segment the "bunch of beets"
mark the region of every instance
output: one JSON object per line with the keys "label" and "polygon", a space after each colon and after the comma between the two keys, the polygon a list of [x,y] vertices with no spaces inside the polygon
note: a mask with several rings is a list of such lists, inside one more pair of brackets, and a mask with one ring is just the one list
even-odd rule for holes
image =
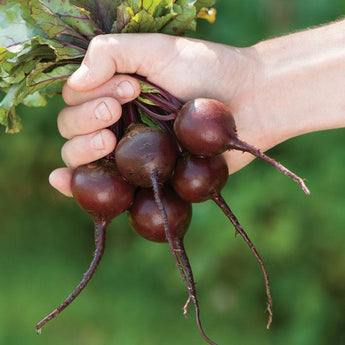
{"label": "bunch of beets", "polygon": [[198,98],[183,104],[169,93],[139,76],[135,76],[141,82],[143,91],[137,99],[123,106],[123,114],[120,120],[111,127],[118,140],[115,151],[98,161],[78,167],[74,172],[72,179],[72,190],[75,199],[82,209],[92,216],[95,226],[95,251],[89,269],[85,272],[81,281],[65,301],[36,325],[38,333],[47,322],[55,317],[73,301],[87,284],[96,270],[104,251],[106,227],[112,219],[127,210],[130,224],[139,235],[151,241],[168,243],[189,295],[183,310],[186,317],[188,306],[192,300],[195,307],[197,325],[202,337],[210,344],[216,344],[205,335],[200,320],[198,303],[192,270],[183,243],[183,239],[191,221],[192,213],[191,203],[198,203],[211,199],[218,205],[234,226],[236,234],[240,234],[248,245],[259,263],[264,277],[267,299],[268,329],[272,320],[272,301],[267,273],[263,261],[237,219],[220,194],[228,178],[228,167],[222,153],[228,150],[237,150],[250,153],[270,164],[297,182],[306,194],[310,193],[303,180],[285,167],[237,137],[235,122],[230,110],[218,100]]}

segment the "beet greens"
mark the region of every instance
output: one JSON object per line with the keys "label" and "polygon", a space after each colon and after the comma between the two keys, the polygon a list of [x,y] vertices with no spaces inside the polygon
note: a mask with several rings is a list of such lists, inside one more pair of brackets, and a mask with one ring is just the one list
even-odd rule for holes
{"label": "beet greens", "polygon": [[133,1],[125,0],[62,0],[0,0],[0,97],[4,96],[0,101],[0,125],[3,125],[9,134],[21,131],[21,121],[16,112],[16,107],[20,104],[39,107],[46,106],[45,96],[60,95],[64,82],[81,64],[91,40],[98,35],[107,34],[112,34],[148,32],[182,36],[191,31],[195,30],[198,18],[205,19],[211,23],[215,21],[215,10],[211,8],[217,0],[137,0]]}

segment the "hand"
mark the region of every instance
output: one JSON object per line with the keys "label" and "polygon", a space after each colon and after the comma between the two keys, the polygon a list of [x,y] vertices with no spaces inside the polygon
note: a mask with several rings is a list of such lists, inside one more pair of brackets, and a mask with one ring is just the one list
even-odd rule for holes
{"label": "hand", "polygon": [[157,34],[101,35],[92,40],[82,65],[69,79],[63,89],[63,97],[68,106],[62,110],[58,117],[58,127],[62,136],[68,139],[62,149],[62,158],[68,167],[54,170],[50,176],[50,184],[64,194],[71,197],[70,183],[73,169],[80,165],[99,159],[112,151],[116,144],[116,139],[112,132],[104,128],[117,121],[121,115],[121,104],[136,98],[140,91],[139,83],[133,78],[122,73],[136,73],[146,77],[154,83],[165,89],[183,101],[198,97],[216,98],[233,107],[237,107],[236,96],[241,96],[244,92],[250,64],[245,61],[250,59],[245,55],[246,50],[209,42]]}
{"label": "hand", "polygon": [[[62,135],[68,139],[62,150],[62,157],[68,168],[57,169],[50,175],[50,183],[63,194],[71,196],[70,183],[73,169],[79,165],[93,161],[111,152],[116,144],[116,139],[110,131],[103,129],[116,121],[121,115],[120,104],[131,100],[137,96],[140,90],[136,80],[123,74],[137,73],[163,88],[183,101],[198,97],[215,98],[228,105],[235,118],[239,138],[264,151],[290,138],[309,132],[345,126],[343,87],[345,72],[345,34],[345,19],[331,24],[262,42],[248,48],[238,48],[199,40],[155,34],[128,34],[97,36],[91,43],[81,67],[68,80],[63,90],[63,96],[68,106],[58,116],[58,126]],[[237,171],[253,159],[252,155],[235,151],[224,152],[231,173]],[[96,106],[105,103],[111,114],[108,120],[98,120]],[[121,91],[120,85],[127,86]]]}

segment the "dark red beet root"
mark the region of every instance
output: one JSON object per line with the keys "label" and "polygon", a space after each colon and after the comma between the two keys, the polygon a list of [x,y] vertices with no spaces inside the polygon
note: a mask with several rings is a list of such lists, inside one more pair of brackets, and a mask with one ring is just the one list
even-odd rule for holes
{"label": "dark red beet root", "polygon": [[119,142],[115,151],[115,158],[118,169],[121,174],[129,183],[143,187],[152,187],[152,174],[156,176],[158,182],[162,183],[166,181],[170,178],[174,168],[177,156],[177,149],[175,143],[173,143],[170,136],[166,133],[158,129],[139,124],[134,124],[129,126],[128,130],[124,136]]}
{"label": "dark red beet root", "polygon": [[218,155],[210,157],[201,157],[188,154],[179,159],[172,180],[172,185],[179,196],[185,200],[193,203],[197,203],[211,199],[218,205],[234,226],[237,233],[241,235],[250,248],[260,265],[264,278],[266,288],[267,302],[267,309],[269,314],[269,318],[267,328],[269,328],[272,321],[272,299],[270,291],[268,276],[263,262],[257,251],[235,216],[223,198],[220,193],[222,189],[225,185],[228,177],[228,169],[226,161],[222,155]]}
{"label": "dark red beet root", "polygon": [[73,174],[72,183],[72,190],[75,200],[84,211],[90,214],[93,219],[105,219],[109,221],[125,211],[131,204],[134,197],[135,187],[126,182],[119,173],[114,162],[106,159],[78,167]]}
{"label": "dark red beet root", "polygon": [[[179,252],[176,247],[176,243],[181,242],[188,228],[191,219],[192,211],[191,205],[182,199],[168,186],[164,186],[163,192],[158,186],[154,179],[154,189],[140,189],[137,193],[133,204],[129,211],[129,222],[135,231],[144,238],[156,242],[168,242],[175,262],[188,289],[190,291],[189,283],[186,277],[185,271],[180,261]],[[176,216],[176,220],[171,218]]]}
{"label": "dark red beet root", "polygon": [[[131,183],[144,187],[152,187],[151,207],[155,204],[155,209],[159,214],[162,221],[162,227],[160,232],[156,229],[146,229],[140,233],[145,237],[154,241],[166,241],[168,242],[175,260],[183,278],[186,282],[183,270],[179,264],[179,260],[174,248],[174,240],[178,234],[174,233],[174,228],[177,231],[186,231],[187,227],[182,226],[176,227],[168,222],[167,211],[163,202],[161,190],[163,183],[171,177],[175,166],[177,155],[177,146],[172,142],[171,135],[158,129],[139,124],[131,124],[125,135],[119,142],[115,151],[115,159],[119,170],[124,178]],[[139,198],[140,194],[139,192],[136,198]],[[174,218],[170,216],[170,222]],[[133,225],[136,229],[134,222],[133,218]]]}
{"label": "dark red beet root", "polygon": [[[129,211],[129,221],[134,230],[141,236],[151,241],[158,242],[168,242],[165,231],[162,217],[159,209],[156,203],[152,189],[141,189],[136,193],[135,200]],[[183,238],[190,224],[192,213],[192,209],[190,203],[182,199],[174,192],[165,188],[162,192],[162,202],[166,212],[168,220],[168,224],[170,232],[172,238]]]}
{"label": "dark red beet root", "polygon": [[135,187],[127,183],[119,174],[113,161],[101,160],[96,162],[78,167],[74,172],[72,179],[72,189],[73,195],[77,202],[83,210],[90,214],[94,221],[95,227],[95,250],[92,261],[87,271],[85,272],[81,281],[65,301],[36,325],[37,332],[40,333],[43,326],[49,321],[61,313],[80,293],[85,287],[92,277],[96,270],[104,252],[105,238],[105,231],[108,224],[111,220],[126,210],[131,204],[134,197]]}
{"label": "dark red beet root", "polygon": [[[169,242],[176,264],[180,272],[184,282],[189,292],[189,297],[184,307],[184,315],[187,316],[187,309],[191,299],[195,305],[196,319],[200,334],[210,345],[217,345],[205,335],[200,319],[200,310],[196,294],[195,284],[192,271],[188,257],[184,248],[183,238],[188,228],[191,219],[192,211],[190,203],[182,199],[168,186],[164,186],[162,190],[154,191],[151,189],[141,189],[137,192],[134,203],[129,210],[129,222],[137,233],[146,239],[156,242]],[[157,193],[159,194],[157,199]]]}
{"label": "dark red beet root", "polygon": [[182,107],[175,120],[174,125],[174,129],[176,136],[183,147],[193,154],[200,156],[213,156],[232,149],[250,153],[270,164],[283,173],[298,183],[306,194],[310,194],[309,190],[302,179],[278,162],[264,154],[259,150],[252,146],[238,139],[237,135],[235,122],[231,112],[224,104],[216,100],[200,98],[188,102]]}
{"label": "dark red beet root", "polygon": [[229,142],[229,138],[233,138],[237,137],[235,121],[229,109],[222,103],[212,99],[208,99],[198,98],[184,104],[174,122],[174,130],[177,137],[181,144],[185,148],[191,153],[200,156],[213,156],[221,153],[227,150],[227,146]]}
{"label": "dark red beet root", "polygon": [[205,158],[196,156],[194,155],[186,154],[178,160],[171,183],[178,195],[183,199],[193,203],[199,203],[211,199],[214,194],[219,194],[222,189],[225,185],[228,178],[228,167],[222,155],[218,155]]}

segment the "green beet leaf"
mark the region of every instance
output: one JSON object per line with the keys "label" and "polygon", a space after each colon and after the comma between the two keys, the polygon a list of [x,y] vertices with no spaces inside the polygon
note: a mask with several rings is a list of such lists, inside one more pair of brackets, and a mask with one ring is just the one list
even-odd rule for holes
{"label": "green beet leaf", "polygon": [[196,1],[194,6],[195,6],[197,13],[203,8],[211,8],[215,5],[216,1],[217,0],[200,0]]}
{"label": "green beet leaf", "polygon": [[111,33],[158,32],[175,35],[183,35],[196,28],[196,19],[201,12],[214,4],[215,0],[63,0],[1,0],[0,5],[0,95],[4,95],[0,102],[0,124],[4,125],[7,133],[14,133],[19,131],[21,127],[20,120],[15,109],[18,105],[22,103],[28,106],[46,106],[45,96],[52,96],[61,93],[62,85],[71,74],[77,69],[85,55],[90,40],[97,35]]}
{"label": "green beet leaf", "polygon": [[[117,8],[125,1],[117,0],[72,0],[72,3],[81,8],[87,10],[92,19],[97,25],[102,32],[107,34],[111,32],[112,26],[115,21],[117,17]],[[130,1],[135,3],[139,1]]]}
{"label": "green beet leaf", "polygon": [[43,31],[39,26],[35,25],[31,18],[27,7],[23,6],[16,2],[0,2],[0,47],[7,47],[11,45],[26,41],[33,37],[43,35]]}

